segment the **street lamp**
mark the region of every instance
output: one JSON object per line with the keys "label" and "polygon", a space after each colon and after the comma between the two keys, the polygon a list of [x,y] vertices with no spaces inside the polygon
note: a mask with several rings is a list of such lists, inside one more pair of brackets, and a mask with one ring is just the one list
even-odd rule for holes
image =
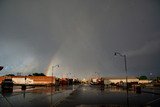
{"label": "street lamp", "polygon": [[69,86],[71,84],[70,79],[72,79],[71,73],[70,72],[66,74],[66,76],[68,84]]}
{"label": "street lamp", "polygon": [[5,67],[1,66],[0,66],[0,71]]}
{"label": "street lamp", "polygon": [[100,73],[96,72],[94,73],[97,74],[98,78],[100,78]]}
{"label": "street lamp", "polygon": [[66,76],[69,80],[70,76],[72,79],[71,74],[70,72],[66,74]]}
{"label": "street lamp", "polygon": [[128,94],[128,84],[127,71],[127,64],[126,55],[122,54],[118,52],[115,52],[114,55],[117,56],[118,55],[124,58],[125,66],[126,78],[126,86],[127,98],[127,107],[129,107],[129,103]]}
{"label": "street lamp", "polygon": [[127,70],[127,64],[126,55],[122,54],[118,52],[115,52],[114,55],[117,56],[118,55],[124,58],[125,66],[126,78],[126,85],[127,91],[128,93],[128,86],[127,82],[128,83]]}
{"label": "street lamp", "polygon": [[59,65],[56,65],[52,66],[52,84],[53,82],[53,72],[55,67],[59,67]]}
{"label": "street lamp", "polygon": [[59,65],[56,65],[52,66],[52,74],[51,87],[51,107],[52,107],[52,97],[53,85],[53,71],[55,67],[59,67]]}

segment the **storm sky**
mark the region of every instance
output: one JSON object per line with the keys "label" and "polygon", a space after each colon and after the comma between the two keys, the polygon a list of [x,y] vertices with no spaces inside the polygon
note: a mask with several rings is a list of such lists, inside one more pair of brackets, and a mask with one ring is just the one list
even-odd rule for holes
{"label": "storm sky", "polygon": [[53,71],[53,75],[60,77],[64,76],[69,77],[76,77],[85,78],[97,75],[104,76],[121,76],[125,75],[123,57],[118,56],[114,56],[114,52],[117,51],[128,56],[127,57],[128,75],[147,75],[151,74],[154,76],[160,75],[160,4],[159,0],[0,0],[0,65],[4,66],[4,68],[0,73],[0,75],[11,73],[15,74],[20,73],[23,75],[27,75],[35,72],[44,73],[47,75],[51,75],[52,70],[52,66],[59,64],[61,67],[54,67]]}

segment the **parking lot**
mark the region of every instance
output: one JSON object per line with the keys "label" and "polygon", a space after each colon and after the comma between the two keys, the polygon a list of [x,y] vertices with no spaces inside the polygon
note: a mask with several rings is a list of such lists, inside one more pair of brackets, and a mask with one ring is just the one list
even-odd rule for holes
{"label": "parking lot", "polygon": [[21,90],[21,88],[17,86],[16,88],[14,85],[14,89],[12,93],[1,93],[0,96],[0,107],[56,107],[54,106],[63,107],[138,107],[140,106],[145,107],[159,107],[160,101],[160,95],[151,93],[147,93],[151,91],[153,92],[155,90],[147,89],[142,89],[142,93],[141,94],[137,94],[136,92],[130,90],[127,94],[125,89],[113,87],[105,87],[89,85],[87,84],[83,84],[83,85],[63,86],[57,87],[53,87],[53,89],[51,92],[51,87],[28,87],[25,91]]}

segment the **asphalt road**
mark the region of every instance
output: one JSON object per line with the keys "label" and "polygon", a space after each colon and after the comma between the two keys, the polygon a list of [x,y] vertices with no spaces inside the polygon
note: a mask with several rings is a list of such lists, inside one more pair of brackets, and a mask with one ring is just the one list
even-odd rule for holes
{"label": "asphalt road", "polygon": [[126,90],[120,88],[116,88],[112,87],[106,88],[98,86],[84,85],[78,85],[76,86],[67,86],[59,87],[55,88],[55,86],[51,92],[51,87],[38,87],[32,88],[34,87],[28,87],[26,91],[22,91],[19,87],[14,87],[14,89],[13,93],[0,93],[0,107],[159,107],[160,103],[160,95],[153,94],[149,93],[145,93],[137,94],[130,90],[127,97]]}
{"label": "asphalt road", "polygon": [[115,87],[106,88],[102,89],[104,88],[97,86],[83,85],[80,87],[75,91],[68,97],[57,106],[60,107],[160,107],[160,95],[158,95],[147,93],[136,94],[135,92],[131,91],[130,90],[127,97],[127,91],[120,88],[113,88]]}
{"label": "asphalt road", "polygon": [[63,100],[71,94],[78,86],[78,85],[76,86],[70,86],[56,87],[58,88],[53,87],[51,92],[51,87],[36,87],[34,88],[30,87],[25,90],[26,91],[21,90],[21,87],[14,87],[14,89],[12,93],[0,93],[0,107],[52,107],[54,106]]}

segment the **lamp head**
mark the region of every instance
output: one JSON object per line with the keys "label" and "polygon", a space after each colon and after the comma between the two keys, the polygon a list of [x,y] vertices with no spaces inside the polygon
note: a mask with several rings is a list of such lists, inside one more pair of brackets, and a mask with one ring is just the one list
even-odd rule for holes
{"label": "lamp head", "polygon": [[5,67],[1,66],[0,66],[0,71]]}

